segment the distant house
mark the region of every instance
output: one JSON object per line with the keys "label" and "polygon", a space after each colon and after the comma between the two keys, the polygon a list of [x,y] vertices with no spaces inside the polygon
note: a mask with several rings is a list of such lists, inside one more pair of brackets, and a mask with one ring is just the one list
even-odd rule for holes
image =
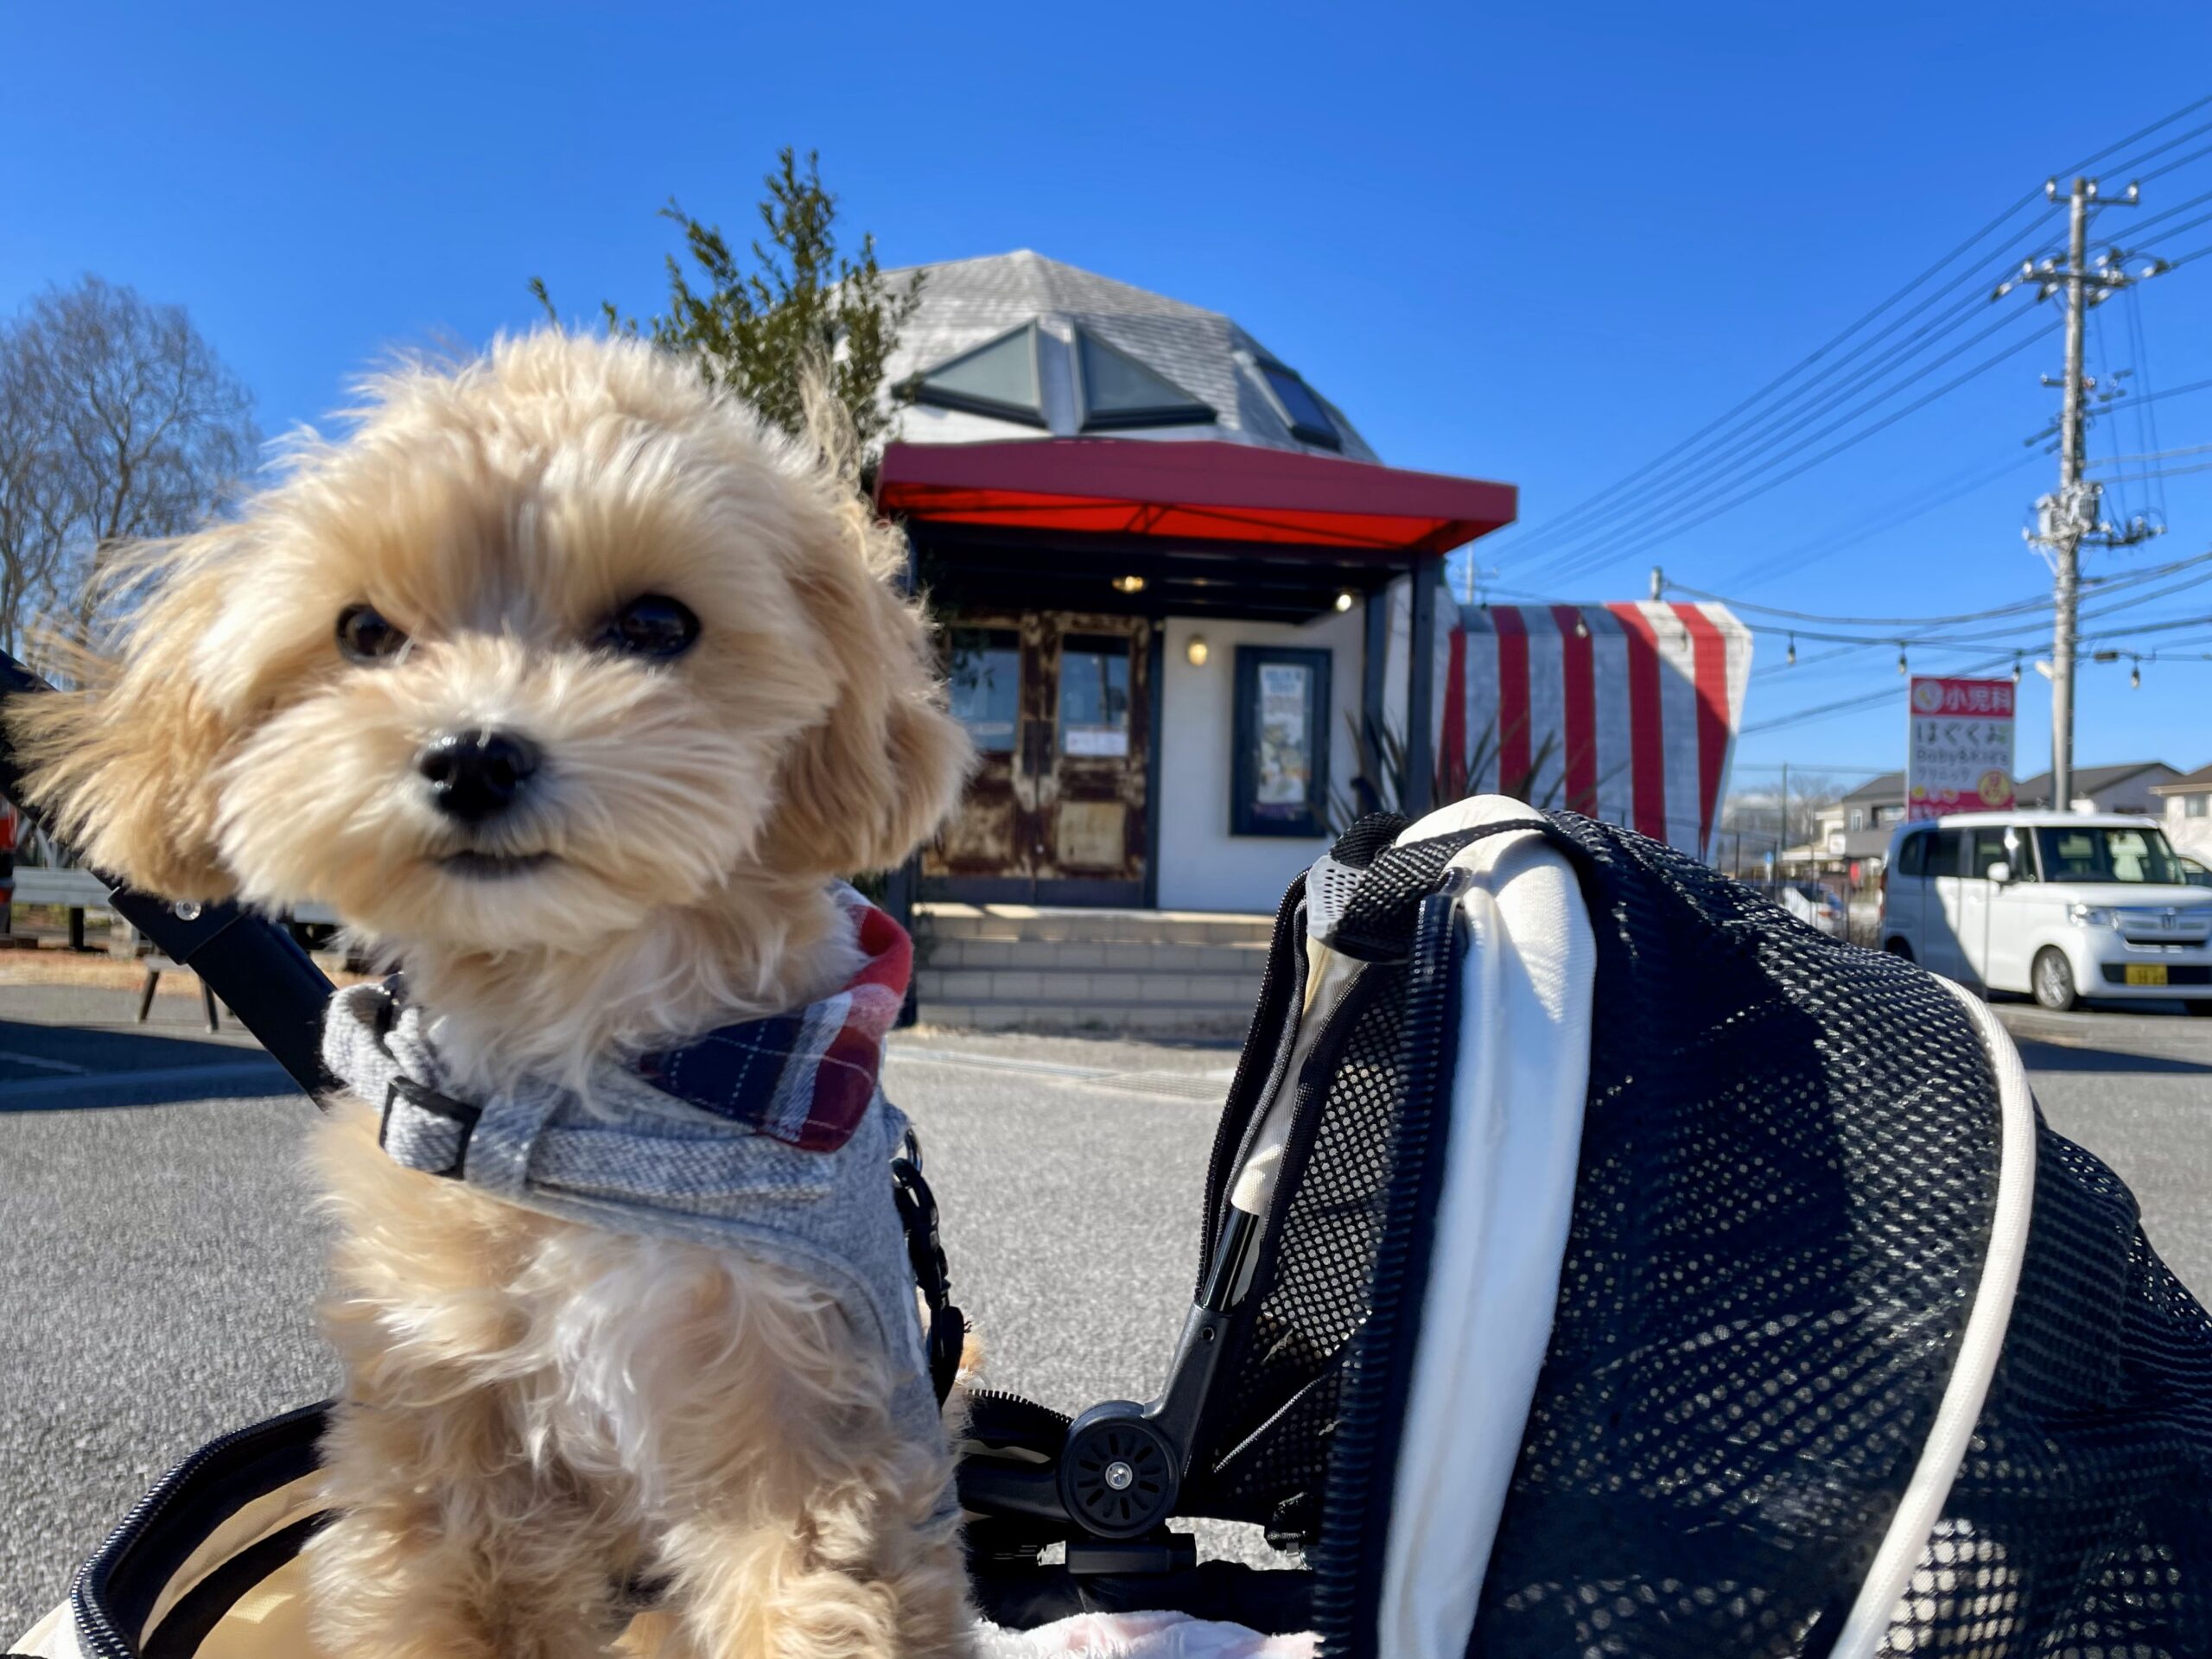
{"label": "distant house", "polygon": [[2150,792],[2163,798],[2163,817],[2168,838],[2179,852],[2212,865],[2212,764],[2181,777],[2152,785]]}
{"label": "distant house", "polygon": [[2087,800],[2088,810],[2158,817],[2162,807],[2155,793],[2158,787],[2179,780],[2179,771],[2161,762],[2151,761],[2075,768],[2071,778],[2071,798],[2069,802],[2055,803],[2051,800],[2051,778],[2048,771],[2018,784],[2016,804],[2022,808],[2064,808]]}
{"label": "distant house", "polygon": [[1892,827],[1904,819],[1906,802],[1905,777],[1901,771],[1879,775],[1845,794],[1834,805],[1816,815],[1818,844],[1827,855],[1851,859],[1882,856],[1885,852]]}
{"label": "distant house", "polygon": [[1904,819],[1906,800],[1904,775],[1892,771],[1870,779],[1816,812],[1811,841],[1784,854],[1784,863],[1791,873],[1853,880],[1863,885],[1879,871],[1894,826]]}

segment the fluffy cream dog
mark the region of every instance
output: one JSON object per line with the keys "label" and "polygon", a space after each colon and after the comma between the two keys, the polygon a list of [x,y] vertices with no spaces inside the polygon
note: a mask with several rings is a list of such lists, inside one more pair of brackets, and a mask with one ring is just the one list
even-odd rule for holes
{"label": "fluffy cream dog", "polygon": [[[772,437],[683,365],[641,345],[546,332],[505,342],[466,367],[410,366],[378,381],[346,442],[302,448],[288,476],[229,523],[148,556],[134,612],[81,690],[19,702],[10,716],[35,766],[32,788],[93,862],[160,896],[278,906],[317,897],[401,959],[465,1096],[529,1073],[588,1092],[594,1067],[824,995],[853,969],[857,947],[830,880],[902,861],[950,809],[968,751],[940,703],[919,615],[890,585],[899,547],[831,463]],[[887,1408],[899,1357],[859,1340],[832,1295],[804,1273],[711,1243],[598,1230],[405,1168],[380,1153],[371,1106],[340,1101],[321,1131],[318,1162],[341,1228],[327,1325],[346,1368],[342,1404],[324,1453],[340,1519],[310,1547],[319,1642],[343,1659],[550,1659],[600,1652],[623,1626],[622,1586],[664,1580],[662,1650],[702,1656],[925,1656],[961,1652],[968,1616],[943,1443],[898,1433]]]}

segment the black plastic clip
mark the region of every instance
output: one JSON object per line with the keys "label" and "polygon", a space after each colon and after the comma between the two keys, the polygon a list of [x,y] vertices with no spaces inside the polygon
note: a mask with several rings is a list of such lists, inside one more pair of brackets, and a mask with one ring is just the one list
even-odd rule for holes
{"label": "black plastic clip", "polygon": [[468,1144],[481,1114],[480,1107],[446,1096],[405,1077],[398,1077],[389,1084],[379,1125],[378,1145],[387,1152],[392,1107],[395,1100],[404,1100],[409,1106],[458,1125],[453,1158],[448,1166],[422,1172],[443,1178],[459,1179],[463,1176]]}

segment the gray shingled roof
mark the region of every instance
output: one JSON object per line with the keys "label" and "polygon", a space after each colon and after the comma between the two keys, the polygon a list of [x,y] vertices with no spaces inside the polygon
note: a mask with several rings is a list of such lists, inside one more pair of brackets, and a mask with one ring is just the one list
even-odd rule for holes
{"label": "gray shingled roof", "polygon": [[[2070,779],[2075,798],[2094,795],[2126,784],[2150,772],[2171,772],[2175,770],[2165,763],[2152,760],[2100,766],[2076,766]],[[2052,778],[2048,770],[2018,784],[2016,798],[2021,807],[2042,807],[2049,805]],[[2153,782],[2171,782],[2171,779],[2160,779]]]}
{"label": "gray shingled roof", "polygon": [[[1332,453],[1294,437],[1252,363],[1256,357],[1296,365],[1264,347],[1227,316],[1024,251],[885,273],[894,284],[923,271],[922,301],[887,368],[887,385],[896,385],[1033,321],[1040,330],[1039,368],[1046,421],[1053,435],[1076,435],[1083,423],[1069,359],[1077,326],[1148,367],[1218,414],[1217,423],[1116,432],[1117,437],[1222,440],[1309,453]],[[925,408],[904,410],[899,435],[908,442],[970,442],[1036,436],[1036,429],[972,413]],[[1377,457],[1350,422],[1323,397],[1342,435],[1344,456],[1368,461]]]}
{"label": "gray shingled roof", "polygon": [[1840,798],[1841,803],[1869,802],[1885,803],[1904,800],[1906,792],[1904,773],[1898,771],[1883,773],[1845,793]]}
{"label": "gray shingled roof", "polygon": [[2152,792],[2159,794],[2176,793],[2193,793],[2201,790],[2212,789],[2212,764],[2209,764],[2189,773],[2164,784],[2151,785]]}

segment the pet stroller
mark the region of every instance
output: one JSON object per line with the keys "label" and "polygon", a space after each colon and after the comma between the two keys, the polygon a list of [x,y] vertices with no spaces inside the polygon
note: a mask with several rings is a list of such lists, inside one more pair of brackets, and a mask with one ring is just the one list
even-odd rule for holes
{"label": "pet stroller", "polygon": [[[2145,1243],[2128,1192],[2100,1163],[2043,1128],[2009,1041],[1977,1001],[1908,963],[1831,941],[1693,861],[1615,828],[1492,798],[1357,827],[1287,893],[1198,1210],[1204,1268],[1160,1395],[1066,1416],[1003,1395],[976,1399],[960,1478],[977,1601],[1002,1626],[1037,1624],[1075,1609],[1174,1609],[1274,1631],[1314,1630],[1334,1656],[1555,1656],[2212,1655],[2212,1324]],[[289,1565],[316,1525],[314,1407],[231,1434],[192,1455],[146,1497],[78,1574],[69,1601],[17,1645],[43,1657],[270,1659],[302,1651]],[[305,1084],[314,1084],[318,976],[280,932],[225,911],[181,918],[126,895],[124,914],[205,975]],[[1168,1522],[1198,1516],[1255,1522],[1304,1563],[1282,1572],[1206,1562]],[[922,1185],[907,1181],[912,1255],[925,1287],[944,1290]]]}

